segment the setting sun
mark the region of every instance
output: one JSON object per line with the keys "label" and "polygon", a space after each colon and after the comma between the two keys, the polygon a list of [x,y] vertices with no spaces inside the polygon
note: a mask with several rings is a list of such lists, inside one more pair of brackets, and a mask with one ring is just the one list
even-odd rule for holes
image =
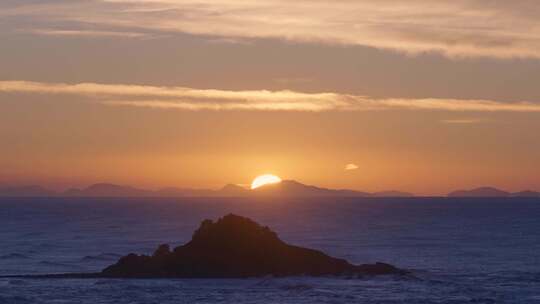
{"label": "setting sun", "polygon": [[274,184],[279,183],[282,181],[280,177],[270,174],[266,174],[257,177],[254,179],[251,185],[251,189],[255,189],[268,184]]}

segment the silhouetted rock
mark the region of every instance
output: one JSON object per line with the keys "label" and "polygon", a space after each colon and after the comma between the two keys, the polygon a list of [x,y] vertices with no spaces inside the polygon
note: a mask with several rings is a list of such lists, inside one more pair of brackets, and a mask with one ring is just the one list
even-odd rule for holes
{"label": "silhouetted rock", "polygon": [[355,266],[344,260],[331,257],[319,251],[286,244],[278,238],[277,234],[266,227],[261,226],[250,219],[231,214],[224,217],[215,222],[208,220],[203,221],[199,229],[195,231],[192,240],[185,245],[177,247],[171,252],[168,245],[161,245],[152,256],[130,254],[121,258],[117,263],[103,270],[101,276],[107,277],[132,278],[158,278],[163,277],[192,278],[234,278],[257,277],[270,275],[277,276],[287,276],[304,275],[315,276],[338,275],[364,275],[405,274],[406,272],[391,265],[381,263]]}
{"label": "silhouetted rock", "polygon": [[452,192],[448,194],[448,197],[482,197],[486,198],[493,197],[509,197],[511,193],[491,187],[481,187],[476,189],[468,190],[461,190]]}
{"label": "silhouetted rock", "polygon": [[157,250],[153,253],[152,257],[156,258],[160,258],[165,257],[171,253],[170,248],[171,247],[167,244],[162,244],[164,245],[160,245]]}

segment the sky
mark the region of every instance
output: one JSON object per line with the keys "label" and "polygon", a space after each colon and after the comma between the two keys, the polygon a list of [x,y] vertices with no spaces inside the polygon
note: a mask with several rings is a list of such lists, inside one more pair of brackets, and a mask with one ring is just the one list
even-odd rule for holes
{"label": "sky", "polygon": [[436,196],[457,189],[490,185],[513,191],[527,189],[540,190],[540,88],[540,3],[535,0],[498,1],[488,0],[361,0],[311,1],[260,0],[2,0],[0,4],[0,185],[39,184],[57,189],[107,182],[150,188],[169,187],[218,188],[228,183],[249,184],[255,176],[266,173],[324,187],[377,191],[395,189]]}

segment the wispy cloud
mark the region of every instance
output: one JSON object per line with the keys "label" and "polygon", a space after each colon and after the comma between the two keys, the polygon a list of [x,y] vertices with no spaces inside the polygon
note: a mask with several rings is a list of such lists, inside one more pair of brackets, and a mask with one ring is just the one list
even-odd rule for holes
{"label": "wispy cloud", "polygon": [[434,52],[453,57],[472,56],[482,56],[503,58],[518,57],[540,57],[540,2],[527,0],[503,1],[477,0],[444,1],[422,0],[348,0],[326,1],[300,0],[295,1],[275,0],[246,1],[238,0],[107,0],[85,1],[81,0],[61,1],[45,0],[18,4],[12,1],[0,6],[0,15],[35,20],[43,20],[50,24],[91,24],[108,28],[113,31],[120,26],[127,31],[148,30],[167,33],[176,32],[221,37],[229,41],[257,38],[274,38],[300,42],[312,42],[332,44],[360,45],[415,54],[427,52]]}
{"label": "wispy cloud", "polygon": [[326,111],[362,111],[385,110],[422,110],[476,112],[540,112],[540,103],[532,102],[504,102],[488,100],[440,99],[434,98],[417,99],[395,98],[378,99],[367,96],[325,92],[321,93],[305,93],[293,91],[244,90],[237,91],[213,89],[198,89],[183,87],[168,87],[137,85],[85,83],[74,84],[58,83],[48,83],[24,81],[0,81],[0,93],[49,94],[66,94],[83,96],[97,102],[109,105],[142,107],[184,110],[216,110],[293,111],[321,112]]}
{"label": "wispy cloud", "polygon": [[347,164],[344,169],[346,170],[344,171],[350,171],[357,170],[359,168],[356,164],[350,163],[351,164]]}
{"label": "wispy cloud", "polygon": [[476,124],[485,122],[485,120],[476,118],[465,118],[463,119],[449,119],[441,120],[441,123],[447,124],[460,125],[465,125]]}
{"label": "wispy cloud", "polygon": [[76,36],[99,37],[105,37],[128,38],[153,38],[158,36],[145,33],[138,32],[116,31],[110,31],[88,30],[69,30],[47,29],[37,29],[33,30],[24,30],[20,32],[50,36]]}

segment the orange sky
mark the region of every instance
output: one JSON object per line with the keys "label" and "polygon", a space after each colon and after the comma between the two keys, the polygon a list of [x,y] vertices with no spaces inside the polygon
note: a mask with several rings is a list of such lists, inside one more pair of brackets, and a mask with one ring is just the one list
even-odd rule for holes
{"label": "orange sky", "polygon": [[[227,183],[248,184],[257,174],[268,173],[314,185],[372,191],[395,189],[424,194],[443,194],[453,189],[490,185],[513,191],[527,189],[540,190],[538,165],[540,161],[540,94],[537,81],[540,77],[540,20],[540,5],[530,1],[499,2],[466,0],[453,2],[407,1],[350,1],[322,2],[267,0],[250,3],[232,0],[220,1],[44,1],[38,2],[2,2],[0,10],[0,185],[37,183],[60,189],[104,181],[153,188],[169,186],[217,188]],[[357,170],[344,170],[347,164],[356,164]]]}

